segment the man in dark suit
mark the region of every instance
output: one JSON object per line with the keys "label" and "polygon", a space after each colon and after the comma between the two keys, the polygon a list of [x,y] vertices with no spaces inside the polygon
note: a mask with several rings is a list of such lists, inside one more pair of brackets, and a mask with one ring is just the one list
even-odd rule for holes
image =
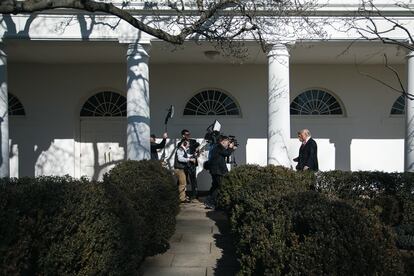
{"label": "man in dark suit", "polygon": [[228,136],[220,136],[218,139],[218,143],[212,148],[209,154],[209,158],[208,162],[209,166],[209,171],[212,177],[212,186],[209,191],[209,198],[207,203],[206,201],[206,208],[214,208],[215,200],[215,191],[220,187],[222,179],[228,172],[228,169],[226,163],[226,157],[230,156],[237,147],[235,146],[233,142],[230,143]]}
{"label": "man in dark suit", "polygon": [[298,162],[296,169],[299,171],[303,171],[307,170],[318,171],[319,169],[318,165],[317,152],[317,145],[314,139],[311,138],[311,134],[308,129],[304,129],[298,132],[298,137],[302,144],[299,150],[299,156],[293,159],[293,161]]}

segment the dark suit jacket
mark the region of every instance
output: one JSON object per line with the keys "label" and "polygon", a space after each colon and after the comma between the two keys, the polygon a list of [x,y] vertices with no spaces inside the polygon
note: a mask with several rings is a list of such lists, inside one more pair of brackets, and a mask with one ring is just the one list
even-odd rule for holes
{"label": "dark suit jacket", "polygon": [[209,154],[209,168],[210,174],[215,175],[226,175],[228,172],[225,159],[226,157],[231,155],[231,154],[234,150],[230,148],[226,149],[220,144],[216,144],[213,148]]}
{"label": "dark suit jacket", "polygon": [[318,167],[317,150],[317,145],[314,139],[310,138],[306,144],[301,146],[299,150],[298,165],[297,163],[296,169],[298,170],[302,170],[306,165],[310,169],[314,171],[318,171]]}
{"label": "dark suit jacket", "polygon": [[163,139],[159,144],[155,143],[151,143],[150,145],[151,153],[151,160],[159,160],[157,150],[160,149],[164,148],[166,143],[166,139]]}

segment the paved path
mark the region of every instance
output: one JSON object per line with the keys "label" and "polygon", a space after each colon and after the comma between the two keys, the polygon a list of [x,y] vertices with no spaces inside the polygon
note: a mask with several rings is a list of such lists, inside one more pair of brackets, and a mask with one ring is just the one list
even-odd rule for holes
{"label": "paved path", "polygon": [[225,212],[206,210],[202,203],[181,204],[181,210],[177,218],[176,232],[170,241],[170,249],[163,254],[147,258],[141,268],[141,275],[148,276],[158,276],[171,275],[176,276],[187,275],[192,276],[233,275],[238,271],[238,267],[231,238],[229,234],[229,228]]}

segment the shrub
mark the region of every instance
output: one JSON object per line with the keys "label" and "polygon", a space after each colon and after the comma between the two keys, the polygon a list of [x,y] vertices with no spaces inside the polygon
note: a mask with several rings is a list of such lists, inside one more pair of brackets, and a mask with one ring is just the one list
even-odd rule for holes
{"label": "shrub", "polygon": [[[281,192],[286,193],[290,191],[303,191],[311,189],[315,180],[313,173],[297,173],[284,167],[271,165],[264,167],[256,165],[243,165],[237,167],[229,172],[229,173],[223,180],[217,198],[217,206],[229,211],[232,209],[232,205],[239,201],[241,194],[250,193],[262,192],[266,193],[270,190],[277,193]],[[272,185],[275,181],[279,185]]]}
{"label": "shrub", "polygon": [[138,230],[143,226],[143,220],[133,214],[123,202],[121,195],[110,193],[108,188],[98,183],[90,183],[85,180],[75,180],[69,177],[41,177],[36,179],[27,178],[19,180],[12,180],[8,183],[3,180],[1,191],[2,202],[0,211],[1,225],[0,231],[1,235],[0,255],[1,275],[23,275],[46,274],[61,275],[84,274],[103,274],[113,272],[121,274],[136,270],[143,258],[142,235]]}
{"label": "shrub", "polygon": [[279,198],[273,197],[269,198],[259,197],[246,199],[241,209],[236,207],[234,218],[238,217],[236,232],[238,254],[240,258],[241,266],[240,274],[253,275],[395,275],[402,274],[402,266],[400,258],[393,242],[393,238],[387,228],[383,227],[376,217],[363,210],[355,208],[345,202],[329,199],[318,193],[309,191],[301,193],[293,193]]}
{"label": "shrub", "polygon": [[[90,182],[84,179],[78,180],[67,177],[51,177],[8,179],[2,179],[0,183],[0,275],[137,275],[140,264],[147,255],[161,252],[166,249],[165,239],[169,238],[175,225],[175,216],[178,206],[178,201],[175,186],[170,174],[158,165],[142,162],[127,162],[114,169],[114,175],[109,174],[105,177],[114,181],[107,181],[102,183]],[[127,183],[130,179],[121,175],[134,170],[141,170],[133,173],[140,180]],[[158,206],[161,210],[154,210],[154,206]],[[146,191],[140,196],[139,190]],[[165,223],[161,228],[159,223]]]}
{"label": "shrub", "polygon": [[336,196],[349,201],[352,205],[370,209],[378,215],[382,222],[389,226],[393,226],[397,234],[397,244],[399,248],[412,250],[414,247],[414,173],[395,173],[373,172],[352,172],[332,171],[318,174],[316,186],[319,191],[330,196]]}
{"label": "shrub", "polygon": [[[300,173],[274,166],[262,167],[248,165],[239,167],[232,171],[224,178],[222,187],[219,189],[218,204],[229,212],[232,231],[235,235],[237,252],[241,265],[240,274],[253,275],[367,275],[398,275],[404,273],[399,253],[394,244],[394,237],[388,226],[383,226],[378,217],[364,207],[369,207],[386,220],[390,222],[395,221],[395,216],[402,216],[399,201],[385,193],[371,201],[372,195],[378,194],[375,189],[368,191],[353,184],[346,187],[340,185],[342,194],[354,194],[360,188],[358,203],[349,200],[341,200],[336,196],[341,193],[328,192],[331,187],[329,178],[336,178],[331,174],[324,178],[325,182],[320,182],[320,172],[317,182],[313,173]],[[327,189],[322,194],[312,191],[316,186],[320,191],[323,183]],[[364,187],[369,187],[370,180],[366,178]],[[394,191],[390,184],[386,191]]]}
{"label": "shrub", "polygon": [[120,164],[110,171],[110,173],[104,176],[104,182],[118,187],[126,196],[134,209],[140,217],[144,218],[145,226],[143,232],[147,235],[146,239],[148,243],[145,247],[146,248],[145,255],[153,255],[165,251],[169,245],[168,240],[174,234],[175,228],[175,218],[179,210],[178,190],[172,176],[171,172],[162,167],[159,161],[127,161]]}

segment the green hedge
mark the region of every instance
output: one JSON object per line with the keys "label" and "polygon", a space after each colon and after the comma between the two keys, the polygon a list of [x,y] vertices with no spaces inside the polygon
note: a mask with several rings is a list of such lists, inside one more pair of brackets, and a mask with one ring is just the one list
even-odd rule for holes
{"label": "green hedge", "polygon": [[139,216],[144,218],[145,226],[142,230],[147,235],[146,239],[148,243],[145,254],[149,256],[157,254],[169,248],[168,240],[174,234],[176,221],[175,218],[179,210],[178,189],[172,176],[171,172],[162,167],[158,161],[143,161],[139,162],[133,161],[126,161],[111,170],[110,174],[104,176],[104,182],[112,184],[118,187],[126,196]]}
{"label": "green hedge", "polygon": [[318,174],[316,184],[317,189],[321,192],[329,196],[336,196],[349,201],[356,206],[367,208],[377,213],[382,222],[389,226],[393,227],[397,235],[397,244],[400,249],[414,250],[414,173],[395,173],[373,172],[354,172],[332,171]]}
{"label": "green hedge", "polygon": [[[88,181],[84,179],[78,180],[68,177],[41,177],[37,178],[3,179],[0,186],[0,275],[34,275],[38,274],[49,275],[136,275],[140,264],[149,252],[155,253],[151,248],[154,244],[152,238],[159,229],[151,229],[143,212],[157,216],[161,214],[148,206],[138,212],[134,200],[147,200],[147,198],[131,197],[132,192],[119,186],[129,184],[106,181],[101,183]],[[159,182],[152,182],[155,190],[159,189],[165,192],[163,196],[152,196],[150,200],[157,200],[160,208],[176,210],[178,206],[176,191],[159,187],[174,186],[171,176],[163,171],[165,178],[159,178],[159,174],[163,169],[149,161],[139,161],[120,165],[124,168],[128,167],[132,170],[145,170],[150,163],[154,170],[144,172],[149,177],[157,178]],[[164,218],[165,221],[171,221],[174,228],[175,223],[173,218]],[[165,243],[156,247],[165,249]],[[171,212],[161,216],[172,216]],[[173,200],[163,200],[170,197]]]}
{"label": "green hedge", "polygon": [[[255,193],[269,193],[284,194],[295,191],[304,191],[312,189],[315,181],[315,176],[311,173],[305,173],[299,174],[284,167],[271,165],[264,167],[256,165],[242,165],[230,171],[228,175],[224,178],[217,197],[217,206],[222,209],[229,210],[239,201],[241,196],[245,196],[246,193],[250,194]],[[281,185],[269,185],[275,181]]]}
{"label": "green hedge", "polygon": [[300,173],[277,167],[240,166],[231,172],[224,180],[219,192],[219,204],[229,212],[232,231],[235,235],[237,252],[241,266],[240,274],[247,275],[387,275],[399,275],[404,273],[400,255],[395,245],[393,234],[388,227],[381,223],[377,216],[369,210],[340,199],[332,193],[324,194],[312,191],[317,183],[314,174]]}

